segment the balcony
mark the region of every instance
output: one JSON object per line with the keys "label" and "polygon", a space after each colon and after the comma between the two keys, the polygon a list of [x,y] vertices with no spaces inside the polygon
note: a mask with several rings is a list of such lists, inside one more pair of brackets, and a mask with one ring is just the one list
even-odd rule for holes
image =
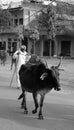
{"label": "balcony", "polygon": [[17,34],[22,33],[23,27],[24,26],[18,25],[20,26],[12,27],[14,26],[10,27],[12,26],[5,27],[1,27],[0,30],[0,34],[15,34],[19,35]]}

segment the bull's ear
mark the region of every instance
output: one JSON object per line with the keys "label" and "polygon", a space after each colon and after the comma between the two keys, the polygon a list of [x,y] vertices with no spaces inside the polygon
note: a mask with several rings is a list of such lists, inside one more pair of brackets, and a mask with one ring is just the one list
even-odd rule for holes
{"label": "bull's ear", "polygon": [[43,73],[40,77],[41,80],[43,80],[47,77],[48,73]]}

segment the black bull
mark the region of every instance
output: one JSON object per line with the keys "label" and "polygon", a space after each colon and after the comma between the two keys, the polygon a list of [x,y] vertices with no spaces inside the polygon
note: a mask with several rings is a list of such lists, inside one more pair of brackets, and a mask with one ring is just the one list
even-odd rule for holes
{"label": "black bull", "polygon": [[[32,93],[35,105],[35,109],[32,112],[33,114],[37,112],[38,107],[39,107],[39,111],[38,116],[39,119],[43,119],[42,110],[44,100],[45,96],[45,94],[52,90],[54,87],[54,90],[58,91],[60,90],[59,77],[58,67],[56,67],[52,66],[50,69],[47,67],[46,66],[44,63],[35,64],[31,65],[28,63],[26,65],[22,65],[19,72],[19,76],[21,84],[22,89],[22,93],[18,99],[19,99],[23,98],[21,106],[22,106],[23,109],[24,107],[24,113],[26,113],[27,115],[28,112],[26,104],[26,96],[25,92],[29,92]],[[40,102],[38,105],[37,95],[40,94]]]}

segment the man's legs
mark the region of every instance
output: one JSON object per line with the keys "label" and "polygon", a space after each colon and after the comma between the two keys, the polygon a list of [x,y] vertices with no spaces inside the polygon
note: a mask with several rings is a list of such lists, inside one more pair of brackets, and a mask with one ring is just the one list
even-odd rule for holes
{"label": "man's legs", "polygon": [[16,80],[17,88],[19,89],[21,86],[19,78],[19,73],[20,72],[16,71]]}

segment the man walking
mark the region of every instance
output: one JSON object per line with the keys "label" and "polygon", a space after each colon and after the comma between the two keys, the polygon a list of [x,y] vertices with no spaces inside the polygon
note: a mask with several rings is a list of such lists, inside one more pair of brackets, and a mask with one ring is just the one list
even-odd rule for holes
{"label": "man walking", "polygon": [[17,88],[20,88],[21,87],[19,77],[19,70],[22,64],[24,64],[29,60],[31,56],[27,54],[29,53],[26,52],[26,46],[24,45],[22,45],[19,50],[18,50],[14,53],[13,58],[16,59],[16,69],[15,67],[16,71],[15,69],[16,73],[16,78],[17,84]]}

